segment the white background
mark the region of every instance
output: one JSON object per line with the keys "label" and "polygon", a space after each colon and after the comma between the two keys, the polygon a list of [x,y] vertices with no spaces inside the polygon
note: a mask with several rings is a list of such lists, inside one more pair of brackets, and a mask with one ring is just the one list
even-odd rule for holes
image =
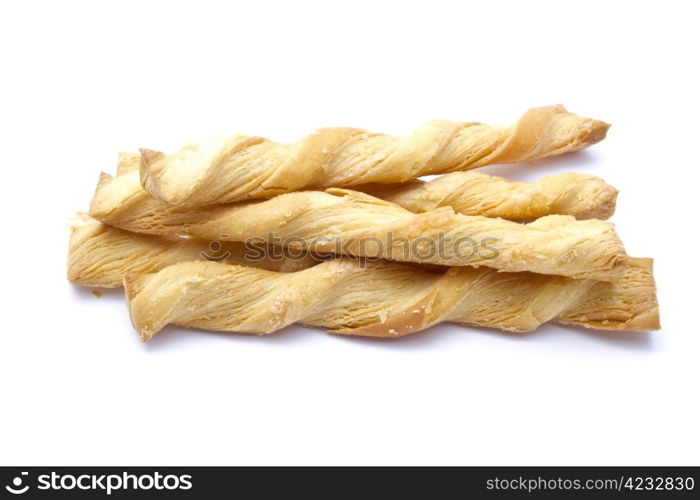
{"label": "white background", "polygon": [[[697,13],[690,2],[360,2],[340,2],[18,2],[0,7],[2,184],[2,290],[0,463],[14,464],[699,464],[698,399],[698,245],[696,212],[700,195]],[[434,118],[509,124],[529,107],[556,103],[614,124],[606,140],[583,154],[526,165],[491,167],[483,170],[524,180],[571,169],[601,175],[621,190],[615,223],[631,255],[655,257],[663,331],[648,333],[599,333],[550,325],[524,336],[446,325],[400,340],[384,341],[338,337],[296,326],[267,337],[207,333],[170,328],[145,345],[132,329],[119,291],[98,298],[65,282],[68,217],[87,208],[100,171],[114,172],[117,151],[148,147],[171,152],[185,141],[211,135],[254,134],[291,141],[321,126],[352,126],[401,135]]]}

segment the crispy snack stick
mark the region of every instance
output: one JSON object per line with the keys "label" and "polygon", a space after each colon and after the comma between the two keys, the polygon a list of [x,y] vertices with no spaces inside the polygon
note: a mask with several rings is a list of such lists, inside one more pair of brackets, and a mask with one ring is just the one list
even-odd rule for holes
{"label": "crispy snack stick", "polygon": [[347,187],[368,183],[388,183],[403,182],[425,175],[467,170],[489,164],[525,161],[578,150],[599,142],[605,137],[609,125],[601,121],[574,115],[559,105],[530,109],[515,124],[508,126],[495,126],[476,123],[460,123],[443,120],[430,121],[406,139],[349,128],[324,128],[294,143],[275,143],[262,138],[243,135],[190,142],[175,154],[168,155],[152,150],[142,149],[141,183],[152,196],[171,204],[206,205],[269,197],[293,191],[334,187]]}
{"label": "crispy snack stick", "polygon": [[206,262],[190,262],[173,265],[153,274],[128,274],[125,279],[126,295],[132,322],[143,340],[148,340],[168,323],[207,330],[267,334],[296,323],[324,328],[335,333],[382,337],[397,337],[417,332],[441,322],[451,322],[521,332],[534,331],[540,324],[551,321],[607,330],[654,330],[660,327],[651,259],[631,259],[622,279],[615,283],[522,273],[500,273],[487,268],[451,268],[444,273],[430,273],[414,267],[388,262],[363,262],[345,259],[331,260],[305,270],[284,274],[241,266]]}
{"label": "crispy snack stick", "polygon": [[143,192],[122,182],[131,174],[111,178],[104,173],[92,203],[91,215],[107,224],[132,231],[169,236],[184,234],[200,239],[234,241],[262,241],[283,246],[298,247],[318,253],[372,257],[401,261],[456,266],[483,265],[510,272],[528,271],[546,274],[612,280],[619,278],[624,271],[626,253],[610,222],[596,220],[577,221],[572,216],[547,216],[526,225],[500,219],[456,214],[449,206],[416,215],[396,205],[355,191],[335,189],[289,193],[264,201],[188,209],[181,206],[166,207]]}
{"label": "crispy snack stick", "polygon": [[357,186],[357,190],[396,204],[412,212],[419,213],[447,206],[464,215],[479,215],[516,220],[536,219],[543,216],[556,214],[573,216],[579,219],[607,219],[613,215],[618,191],[598,177],[580,173],[565,173],[548,176],[533,182],[516,182],[500,177],[474,172],[452,172],[430,181],[414,180],[399,184],[376,184]]}

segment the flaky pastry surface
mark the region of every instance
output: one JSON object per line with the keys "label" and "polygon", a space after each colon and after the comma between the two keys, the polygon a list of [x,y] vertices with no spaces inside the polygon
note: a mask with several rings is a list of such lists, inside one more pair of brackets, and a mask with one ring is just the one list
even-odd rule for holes
{"label": "flaky pastry surface", "polygon": [[579,173],[563,173],[548,176],[533,182],[520,182],[476,172],[454,172],[440,176],[433,180],[426,182],[418,179],[398,184],[375,184],[356,186],[357,190],[396,204],[413,212],[420,213],[447,206],[462,214],[504,218],[511,220],[535,219],[543,216],[556,214],[573,216],[579,219],[607,219],[613,215],[618,191],[598,177]]}
{"label": "flaky pastry surface", "polygon": [[569,113],[562,105],[529,109],[513,126],[498,126],[437,120],[429,122],[408,137],[401,138],[349,128],[324,128],[294,143],[276,143],[259,137],[239,136],[202,140],[188,143],[176,153],[168,155],[152,150],[143,149],[140,173],[142,186],[154,197],[171,204],[204,205],[270,197],[293,191],[334,187],[348,187],[361,184],[404,182],[421,176],[466,170],[489,164],[525,161],[582,149],[603,139],[609,127],[607,123]]}
{"label": "flaky pastry surface", "polygon": [[[594,219],[579,221],[570,216],[546,216],[528,224],[520,224],[507,220],[457,214],[447,206],[416,215],[396,205],[355,191],[336,189],[324,191],[309,191],[289,193],[267,200],[181,211],[181,207],[171,207],[165,211],[154,211],[150,208],[156,199],[137,200],[136,210],[129,206],[130,200],[110,211],[91,211],[92,215],[108,224],[132,231],[170,236],[179,234],[201,239],[244,242],[257,241],[303,249],[316,253],[328,253],[453,266],[474,266],[483,265],[510,272],[528,271],[546,274],[612,280],[622,275],[627,257],[611,223]],[[115,182],[128,176],[116,177]],[[148,196],[141,191],[139,197]]]}
{"label": "flaky pastry surface", "polygon": [[383,337],[397,337],[417,332],[441,322],[448,322],[495,328],[516,332],[528,332],[549,321],[609,330],[652,330],[660,328],[651,259],[631,259],[622,279],[615,283],[522,273],[500,273],[487,268],[451,268],[444,273],[430,273],[417,268],[389,262],[362,262],[344,259],[331,260],[301,271],[285,274],[246,267],[208,262],[190,262],[173,265],[153,274],[129,274],[125,279],[126,295],[132,322],[143,339],[148,340],[168,323],[207,330],[267,334],[296,322],[318,327],[337,333]]}

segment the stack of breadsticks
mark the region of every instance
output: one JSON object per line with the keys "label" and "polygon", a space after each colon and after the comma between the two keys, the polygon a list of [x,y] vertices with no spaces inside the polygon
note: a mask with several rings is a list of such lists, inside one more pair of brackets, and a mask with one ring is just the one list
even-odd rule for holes
{"label": "stack of breadsticks", "polygon": [[[81,214],[71,229],[68,276],[74,284],[97,287],[124,287],[132,322],[144,341],[169,324],[212,330],[266,334],[296,323],[321,327],[334,333],[386,337],[415,333],[443,321],[526,333],[549,321],[608,330],[649,331],[660,328],[651,259],[628,257],[608,218],[614,213],[617,191],[596,176],[574,173],[552,175],[528,184],[468,171],[489,164],[527,161],[580,150],[604,139],[608,124],[570,113],[560,106],[531,109],[511,126],[431,121],[407,138],[400,138],[347,128],[324,128],[295,143],[279,143],[245,135],[192,142],[170,156],[153,150],[120,154],[116,177],[102,173],[88,214]],[[418,177],[441,174],[428,182]]]}

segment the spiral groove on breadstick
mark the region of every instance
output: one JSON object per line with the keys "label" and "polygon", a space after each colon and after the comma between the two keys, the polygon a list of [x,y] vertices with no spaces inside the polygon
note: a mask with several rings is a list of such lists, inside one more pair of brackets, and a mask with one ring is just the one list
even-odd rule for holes
{"label": "spiral groove on breadstick", "polygon": [[129,273],[152,273],[176,263],[189,261],[202,260],[243,264],[254,267],[281,272],[291,272],[309,267],[317,262],[311,255],[287,255],[280,250],[274,254],[268,250],[246,248],[244,244],[239,242],[218,243],[214,244],[199,240],[165,239],[149,235],[137,234],[107,226],[96,220],[86,216],[80,216],[71,228],[68,264],[68,280],[77,285],[112,288],[121,286],[125,275]]}
{"label": "spiral groove on breadstick", "polygon": [[530,109],[512,126],[494,126],[477,123],[461,123],[439,120],[429,122],[408,137],[400,138],[349,128],[324,128],[294,143],[275,143],[259,137],[239,136],[190,142],[177,153],[170,155],[142,149],[141,181],[145,189],[154,197],[171,204],[203,205],[269,197],[297,190],[352,186],[361,184],[403,182],[425,175],[465,170],[489,164],[523,161],[579,150],[602,140],[609,127],[607,123],[571,114],[562,105]]}
{"label": "spiral groove on breadstick", "polygon": [[651,259],[630,259],[630,264],[621,280],[615,283],[522,273],[501,273],[485,268],[450,268],[446,273],[432,274],[416,268],[388,262],[362,262],[337,258],[295,273],[283,274],[240,266],[205,262],[192,262],[173,265],[153,274],[129,274],[125,279],[126,295],[132,321],[143,340],[147,340],[168,324],[211,330],[262,334],[271,333],[294,323],[320,327],[336,333],[383,337],[397,337],[417,332],[441,322],[451,322],[519,332],[533,331],[543,323],[551,321],[609,330],[652,330],[660,328]]}
{"label": "spiral groove on breadstick", "polygon": [[456,212],[468,215],[480,215],[514,220],[533,219],[552,214],[570,215],[580,219],[607,219],[613,215],[618,191],[598,177],[576,173],[566,173],[551,175],[530,183],[516,182],[503,178],[475,172],[452,172],[430,181],[414,180],[399,184],[377,184],[357,186],[358,190],[401,206],[415,213],[425,212],[444,206],[452,207]]}

